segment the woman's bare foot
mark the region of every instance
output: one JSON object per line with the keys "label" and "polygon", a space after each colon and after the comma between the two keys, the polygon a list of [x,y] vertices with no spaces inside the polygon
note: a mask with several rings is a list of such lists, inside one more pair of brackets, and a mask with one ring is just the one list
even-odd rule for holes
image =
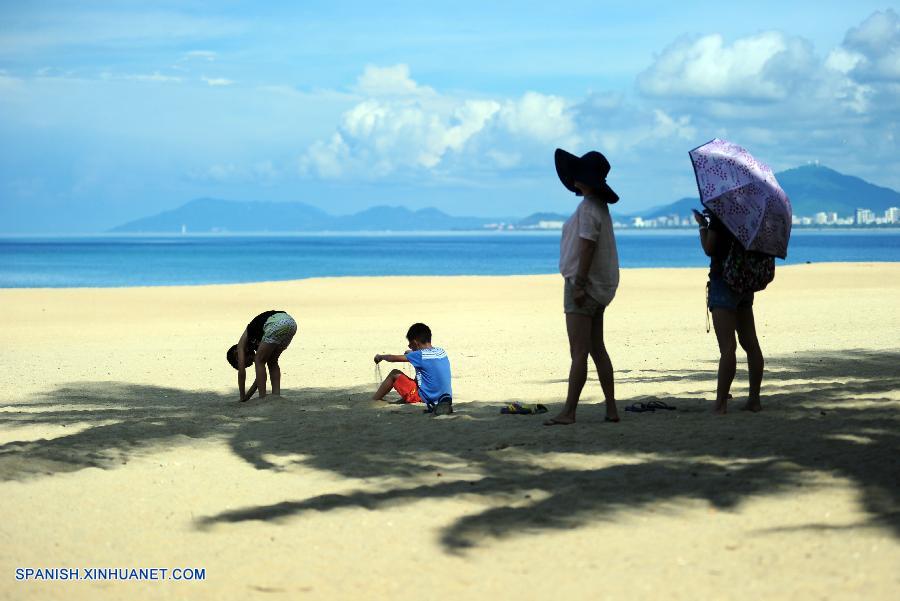
{"label": "woman's bare foot", "polygon": [[605,400],[606,408],[605,421],[610,422],[619,422],[620,420],[615,400]]}
{"label": "woman's bare foot", "polygon": [[756,413],[760,412],[762,409],[761,403],[759,399],[751,400],[753,399],[748,399],[741,409],[745,411]]}
{"label": "woman's bare foot", "polygon": [[727,415],[727,401],[732,399],[734,397],[729,393],[726,398],[726,399],[721,401],[717,400],[714,405],[712,412],[717,415]]}
{"label": "woman's bare foot", "polygon": [[571,425],[575,423],[575,417],[576,416],[562,413],[555,417],[548,420],[542,424],[546,426],[565,425]]}

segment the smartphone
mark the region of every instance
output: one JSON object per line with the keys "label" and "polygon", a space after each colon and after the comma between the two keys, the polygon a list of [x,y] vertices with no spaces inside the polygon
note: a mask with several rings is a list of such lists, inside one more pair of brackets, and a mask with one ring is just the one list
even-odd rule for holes
{"label": "smartphone", "polygon": [[698,221],[701,221],[708,224],[708,221],[706,217],[699,211],[695,209],[691,209],[695,217]]}

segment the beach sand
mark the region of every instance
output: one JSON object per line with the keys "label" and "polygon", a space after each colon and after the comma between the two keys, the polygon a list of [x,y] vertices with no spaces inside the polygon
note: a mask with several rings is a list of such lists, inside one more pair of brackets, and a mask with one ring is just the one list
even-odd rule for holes
{"label": "beach sand", "polygon": [[[711,416],[717,356],[715,337],[704,330],[704,269],[624,269],[619,294],[606,313],[607,344],[614,363],[619,406],[655,399],[677,406],[677,412],[625,413],[620,424],[604,424],[599,384],[592,372],[574,427],[541,427],[543,417],[499,415],[504,401],[544,402],[557,411],[565,395],[568,360],[559,276],[493,277],[345,278],[245,285],[157,288],[0,291],[3,371],[0,404],[0,598],[7,599],[466,599],[897,599],[900,582],[900,264],[830,264],[779,267],[775,282],[755,300],[756,323],[767,362],[761,414],[737,411],[746,393],[746,362],[741,354],[729,416]],[[413,321],[426,321],[452,360],[456,414],[430,419],[419,407],[371,402],[375,353],[401,353],[406,330]],[[223,357],[251,316],[270,308],[288,310],[301,330],[282,358],[284,398],[238,404],[234,372]],[[58,582],[15,581],[15,568],[205,568],[204,581]]]}

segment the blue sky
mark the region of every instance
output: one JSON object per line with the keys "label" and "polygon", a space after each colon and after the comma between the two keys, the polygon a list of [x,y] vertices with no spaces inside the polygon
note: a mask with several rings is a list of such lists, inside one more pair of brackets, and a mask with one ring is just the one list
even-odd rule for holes
{"label": "blue sky", "polygon": [[613,167],[609,180],[622,198],[621,211],[638,210],[696,193],[687,150],[716,136],[737,140],[777,170],[816,161],[883,185],[900,188],[900,18],[897,7],[877,2],[755,2],[750,12],[746,3],[696,2],[632,2],[496,3],[348,2],[1,2],[0,14],[0,232],[95,232],[205,196],[242,200],[303,201],[340,215],[378,204],[438,207],[452,214],[520,216],[539,210],[569,212],[574,201],[556,180],[551,157],[557,145],[579,154],[593,148],[606,153]]}

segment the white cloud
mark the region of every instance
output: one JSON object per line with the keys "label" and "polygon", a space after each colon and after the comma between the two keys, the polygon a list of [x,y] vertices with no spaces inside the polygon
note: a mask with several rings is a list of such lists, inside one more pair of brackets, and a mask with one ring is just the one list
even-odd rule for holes
{"label": "white cloud", "polygon": [[849,74],[864,58],[860,53],[850,51],[843,47],[837,47],[830,52],[825,62],[825,67],[839,72],[843,74]]}
{"label": "white cloud", "polygon": [[339,178],[347,167],[350,160],[350,150],[340,133],[335,132],[327,142],[319,141],[314,142],[305,154],[300,158],[300,174],[316,174],[325,178]]}
{"label": "white cloud", "polygon": [[511,134],[533,139],[539,142],[564,146],[572,146],[577,144],[576,128],[571,113],[572,104],[561,97],[533,92],[528,92],[519,99],[505,102],[500,115],[501,122]]}
{"label": "white cloud", "polygon": [[195,51],[190,51],[184,54],[180,60],[181,61],[199,60],[201,61],[212,62],[216,60],[217,56],[216,52],[204,50],[193,50]]}
{"label": "white cloud", "polygon": [[39,17],[30,19],[30,27],[0,31],[0,56],[27,54],[71,46],[110,47],[133,47],[136,42],[157,41],[201,40],[236,36],[246,29],[246,25],[236,20],[196,16],[178,12],[117,10],[110,2],[108,11],[58,11],[38,10]]}
{"label": "white cloud", "polygon": [[462,152],[470,139],[483,130],[500,108],[500,104],[492,100],[442,97],[430,87],[421,85],[412,80],[405,64],[389,67],[368,66],[358,80],[355,88],[362,97],[358,103],[344,113],[338,129],[327,141],[319,141],[311,145],[301,161],[301,169],[330,179],[351,172],[360,177],[376,177],[388,175],[400,169],[432,169],[437,167],[449,152]]}
{"label": "white cloud", "polygon": [[169,76],[161,74],[158,71],[150,74],[133,74],[121,76],[125,79],[142,82],[161,83],[178,83],[182,81],[182,78],[175,76]]}
{"label": "white cloud", "polygon": [[695,137],[697,133],[696,128],[691,125],[691,116],[683,115],[675,119],[660,108],[653,111],[655,122],[652,131],[652,137],[657,138],[668,138],[672,137],[679,138],[683,140],[689,140]]}
{"label": "white cloud", "polygon": [[577,107],[576,119],[583,134],[582,148],[598,148],[612,156],[629,156],[638,160],[649,152],[654,153],[669,147],[679,147],[693,143],[698,133],[692,122],[691,116],[684,114],[674,115],[660,108],[646,108],[636,104],[626,105],[593,96]]}
{"label": "white cloud", "polygon": [[778,32],[768,32],[727,42],[718,34],[678,41],[664,50],[649,68],[638,76],[638,87],[646,96],[667,104],[672,109],[688,112],[700,121],[735,120],[757,127],[809,128],[810,122],[830,120],[834,126],[846,124],[858,116],[875,116],[891,110],[890,105],[900,100],[885,82],[895,75],[900,76],[900,18],[891,10],[883,13],[875,13],[859,26],[849,30],[843,44],[831,49],[824,59],[815,55],[808,40]]}
{"label": "white cloud", "polygon": [[501,169],[507,169],[515,167],[521,163],[522,159],[521,153],[515,152],[505,152],[500,150],[492,149],[486,152],[487,157],[490,159],[495,166]]}
{"label": "white cloud", "polygon": [[191,179],[233,184],[251,182],[257,184],[265,184],[276,180],[281,174],[280,170],[269,160],[262,160],[247,166],[239,165],[231,162],[214,164],[204,169],[196,169],[188,170],[188,175]]}
{"label": "white cloud", "polygon": [[418,84],[410,78],[409,67],[403,63],[388,67],[380,67],[372,65],[366,66],[363,73],[359,78],[356,85],[357,92],[364,96],[373,97],[398,96],[402,97],[425,96],[434,96],[435,92],[432,88]]}
{"label": "white cloud", "polygon": [[[116,73],[104,71],[99,74],[99,79],[106,81],[120,80],[147,83],[179,83],[183,81],[182,77],[162,74],[157,71],[148,74],[146,73]],[[48,71],[38,75],[37,80],[72,80],[89,81],[89,79],[81,77],[73,78],[66,76],[54,76]]]}
{"label": "white cloud", "polygon": [[855,61],[849,72],[856,78],[862,81],[900,81],[900,16],[893,10],[875,12],[860,25],[849,30],[840,50],[846,55],[854,57]]}
{"label": "white cloud", "polygon": [[225,78],[209,78],[205,76],[201,76],[201,80],[205,82],[207,85],[215,87],[222,86],[229,86],[235,84],[236,82],[232,80]]}
{"label": "white cloud", "polygon": [[412,79],[406,64],[387,67],[367,66],[353,89],[360,95],[359,101],[344,114],[336,132],[328,140],[321,140],[310,146],[301,161],[301,172],[330,178],[351,174],[358,177],[384,177],[399,171],[418,170],[445,171],[471,153],[469,166],[479,166],[484,160],[502,169],[521,164],[522,153],[492,146],[517,139],[517,146],[528,145],[573,144],[577,139],[570,103],[561,97],[530,92],[516,99],[468,98],[441,93]]}
{"label": "white cloud", "polygon": [[535,91],[512,97],[451,93],[417,82],[406,65],[367,66],[352,88],[357,100],[342,116],[333,132],[308,147],[300,160],[301,170],[308,177],[337,178],[419,178],[444,181],[454,178],[504,177],[511,171],[521,174],[546,171],[553,148],[557,145],[578,154],[594,148],[610,155],[616,177],[643,172],[648,161],[681,178],[684,150],[719,135],[748,143],[778,169],[795,165],[811,157],[850,169],[852,163],[863,173],[866,162],[849,157],[897,154],[900,83],[891,79],[900,38],[897,14],[890,10],[869,16],[859,27],[849,29],[844,43],[819,56],[808,40],[780,32],[767,32],[728,41],[719,34],[678,40],[663,50],[637,79],[638,98],[622,93],[593,93],[579,99]]}
{"label": "white cloud", "polygon": [[237,172],[237,167],[232,164],[218,164],[210,167],[205,174],[208,178],[217,181],[226,181],[234,177]]}
{"label": "white cloud", "polygon": [[811,45],[804,40],[777,32],[768,32],[736,40],[728,45],[720,34],[713,34],[694,39],[683,39],[666,48],[649,68],[638,76],[638,84],[641,91],[648,95],[661,97],[736,98],[759,100],[780,100],[787,96],[798,76],[802,78],[813,61]]}

